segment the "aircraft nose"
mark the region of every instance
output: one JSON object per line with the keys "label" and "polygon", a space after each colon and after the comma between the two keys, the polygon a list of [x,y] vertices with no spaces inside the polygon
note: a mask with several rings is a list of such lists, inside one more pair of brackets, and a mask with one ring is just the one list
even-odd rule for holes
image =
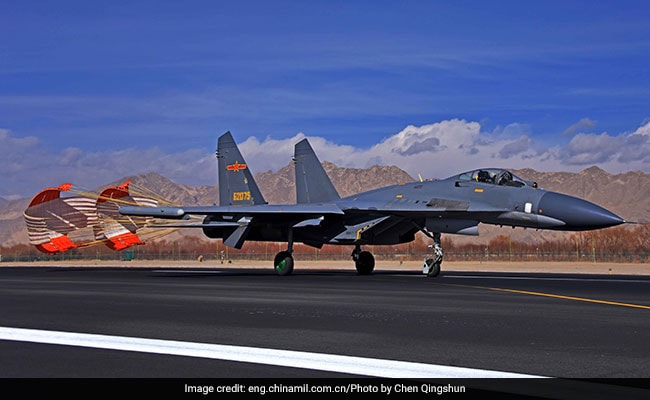
{"label": "aircraft nose", "polygon": [[587,230],[604,228],[618,225],[624,223],[625,220],[613,213],[593,203],[575,197],[553,192],[547,192],[541,198],[539,204],[539,214],[562,220],[566,223],[562,230]]}

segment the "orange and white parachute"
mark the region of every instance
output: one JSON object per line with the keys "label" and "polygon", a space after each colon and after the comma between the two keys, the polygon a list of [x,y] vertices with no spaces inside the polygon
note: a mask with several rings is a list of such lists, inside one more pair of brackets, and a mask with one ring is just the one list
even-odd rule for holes
{"label": "orange and white parachute", "polygon": [[96,207],[99,218],[101,230],[106,239],[105,245],[114,250],[121,250],[134,245],[144,244],[136,233],[139,229],[143,228],[148,221],[146,217],[128,217],[122,216],[119,212],[119,207],[123,205],[134,205],[155,207],[158,203],[156,200],[143,197],[132,197],[129,192],[128,188],[131,181],[126,181],[122,185],[109,187],[103,190],[97,199]]}
{"label": "orange and white parachute", "polygon": [[[134,217],[122,216],[119,212],[119,207],[126,205],[149,206],[154,207],[159,204],[151,193],[133,196],[129,191],[130,180],[120,185],[107,187],[98,194],[81,190],[68,183],[41,191],[32,199],[24,214],[29,240],[40,251],[51,255],[74,249],[104,243],[107,247],[119,251],[134,245],[144,244],[141,235],[150,235],[153,230],[148,231],[147,224],[151,219],[147,217]],[[154,237],[163,236],[175,230],[158,231]]]}
{"label": "orange and white parachute", "polygon": [[62,192],[68,192],[73,184],[67,183],[55,188],[44,189],[33,198],[24,213],[24,217],[27,227],[30,243],[36,246],[39,251],[50,254],[54,254],[79,247],[84,247],[94,240],[94,235],[90,234],[90,240],[86,240],[82,232],[90,229],[93,234],[98,224],[98,217],[93,199],[82,196],[73,196],[61,197]]}

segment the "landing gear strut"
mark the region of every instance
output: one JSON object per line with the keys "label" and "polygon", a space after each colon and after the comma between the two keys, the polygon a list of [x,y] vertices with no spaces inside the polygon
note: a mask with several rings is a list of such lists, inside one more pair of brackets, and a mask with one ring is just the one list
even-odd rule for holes
{"label": "landing gear strut", "polygon": [[441,244],[441,233],[435,233],[431,236],[435,242],[427,247],[432,248],[433,254],[429,257],[424,260],[423,269],[423,274],[425,274],[429,277],[437,277],[441,270],[441,265],[443,258],[443,252]]}
{"label": "landing gear strut", "polygon": [[277,253],[274,259],[274,268],[277,274],[281,276],[289,275],[293,272],[294,266],[294,260],[292,255],[293,249],[293,231],[294,230],[290,229],[288,235],[288,247],[286,251],[282,251]]}
{"label": "landing gear strut", "polygon": [[374,269],[375,264],[375,260],[373,255],[368,251],[362,251],[360,245],[357,244],[351,255],[355,263],[355,267],[357,271],[360,275],[368,275],[372,273]]}

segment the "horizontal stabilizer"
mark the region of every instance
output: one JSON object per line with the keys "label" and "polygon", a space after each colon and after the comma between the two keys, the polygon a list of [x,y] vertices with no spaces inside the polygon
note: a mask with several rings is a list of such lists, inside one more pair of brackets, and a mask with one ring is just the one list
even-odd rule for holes
{"label": "horizontal stabilizer", "polygon": [[124,215],[141,216],[150,216],[155,218],[172,219],[184,219],[191,215],[218,215],[222,216],[235,215],[275,215],[282,214],[299,215],[309,218],[319,217],[325,215],[343,215],[344,213],[339,207],[333,204],[288,205],[282,204],[273,205],[267,204],[243,207],[239,206],[198,206],[176,207],[148,207],[124,206],[119,209],[120,214]]}

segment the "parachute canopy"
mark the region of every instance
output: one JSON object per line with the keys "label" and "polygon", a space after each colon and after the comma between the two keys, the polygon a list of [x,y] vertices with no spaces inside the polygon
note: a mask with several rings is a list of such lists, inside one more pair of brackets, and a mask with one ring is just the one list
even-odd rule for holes
{"label": "parachute canopy", "polygon": [[[129,191],[130,180],[120,185],[107,187],[98,194],[78,189],[72,183],[66,183],[59,186],[45,189],[34,196],[24,213],[24,217],[30,242],[40,251],[51,255],[77,248],[85,247],[102,243],[114,250],[120,250],[145,243],[139,236],[147,233],[147,223],[151,220],[147,217],[123,217],[118,210],[123,205],[145,206],[156,207],[159,201],[149,194],[133,196]],[[159,233],[160,237],[172,231]]]}
{"label": "parachute canopy", "polygon": [[128,181],[119,186],[109,187],[103,190],[97,200],[96,207],[98,213],[101,231],[106,239],[105,245],[114,250],[121,250],[134,245],[144,244],[135,232],[144,227],[148,218],[140,217],[135,217],[131,218],[122,216],[119,212],[119,207],[123,205],[156,206],[157,202],[155,200],[146,198],[135,198],[130,195],[128,187],[131,182]]}
{"label": "parachute canopy", "polygon": [[94,229],[98,223],[98,218],[95,205],[95,201],[91,198],[80,196],[61,197],[61,192],[68,192],[73,185],[68,183],[55,188],[49,188],[40,192],[33,198],[24,214],[30,242],[39,250],[45,253],[53,254],[86,245],[85,241],[76,234],[88,228]]}

